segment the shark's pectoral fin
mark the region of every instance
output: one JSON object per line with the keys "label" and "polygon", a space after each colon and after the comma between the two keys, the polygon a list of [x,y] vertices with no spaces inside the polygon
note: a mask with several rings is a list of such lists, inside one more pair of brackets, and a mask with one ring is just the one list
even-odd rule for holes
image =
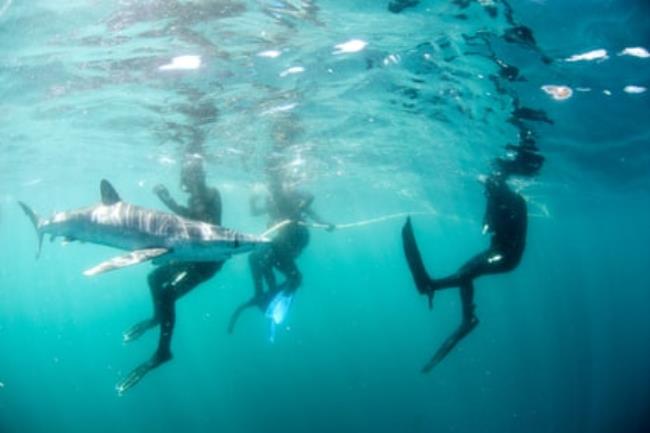
{"label": "shark's pectoral fin", "polygon": [[[76,241],[76,239],[72,237],[64,237],[61,243],[63,247],[64,246],[65,246],[72,242]],[[54,240],[53,238],[52,240]]]}
{"label": "shark's pectoral fin", "polygon": [[166,254],[170,250],[163,248],[152,248],[148,249],[137,250],[122,256],[116,257],[107,261],[103,262],[98,265],[83,272],[84,275],[88,276],[92,276],[117,269],[141,263]]}

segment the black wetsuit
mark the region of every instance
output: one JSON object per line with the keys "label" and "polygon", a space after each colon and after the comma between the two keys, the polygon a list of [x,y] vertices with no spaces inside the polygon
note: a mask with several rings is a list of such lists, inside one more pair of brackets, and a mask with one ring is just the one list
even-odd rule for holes
{"label": "black wetsuit", "polygon": [[514,269],[519,263],[524,252],[527,227],[527,209],[525,201],[520,195],[510,190],[503,177],[493,176],[486,181],[487,204],[484,221],[485,227],[492,235],[489,248],[470,259],[455,273],[448,277],[437,279],[430,278],[424,266],[414,236],[410,219],[407,220],[402,232],[405,255],[418,291],[428,296],[430,302],[436,290],[459,286],[461,295],[463,319],[456,331],[446,339],[432,358],[423,368],[423,372],[428,372],[434,367],[454,348],[457,343],[474,329],[478,323],[473,300],[474,296],[474,279],[484,275],[508,272]]}
{"label": "black wetsuit", "polygon": [[[124,337],[125,342],[133,341],[155,326],[160,324],[160,334],[158,347],[152,358],[141,364],[128,374],[117,386],[118,393],[122,394],[134,386],[150,371],[172,358],[170,346],[175,323],[175,304],[177,300],[203,282],[211,278],[223,265],[223,260],[213,262],[178,262],[160,266],[149,274],[148,279],[154,307],[154,313],[152,318],[139,322],[125,332]],[[191,194],[186,207],[177,204],[171,197],[164,187],[156,191],[159,197],[167,207],[175,213],[185,218],[192,219],[218,225],[221,221],[221,199],[218,190],[207,188],[201,184],[196,187],[195,192]]]}
{"label": "black wetsuit", "polygon": [[[214,262],[181,262],[160,266],[149,274],[148,281],[154,305],[154,321],[161,326],[159,345],[156,355],[166,359],[171,356],[170,347],[175,321],[175,301],[202,283],[210,279],[223,265],[225,261],[216,261]],[[175,213],[185,218],[206,222],[211,224],[220,225],[222,210],[220,192],[215,188],[206,189],[203,194],[190,196],[187,207],[179,206],[169,195],[160,195],[161,199],[166,206]]]}
{"label": "black wetsuit", "polygon": [[439,279],[430,279],[430,290],[436,290],[453,287],[460,287],[463,304],[463,312],[464,320],[470,320],[474,316],[473,293],[473,280],[483,275],[508,272],[514,269],[519,263],[524,251],[527,227],[527,209],[525,200],[518,194],[509,189],[506,183],[502,183],[486,191],[487,197],[487,204],[484,220],[484,224],[492,235],[490,246],[487,250],[476,255],[467,262],[454,274],[448,277]]}
{"label": "black wetsuit", "polygon": [[[281,290],[288,292],[293,292],[299,287],[302,281],[302,275],[295,261],[309,242],[309,228],[299,223],[306,219],[306,213],[310,212],[309,208],[314,199],[312,195],[308,193],[294,190],[284,191],[275,192],[267,201],[266,210],[270,217],[270,225],[274,225],[286,220],[292,221],[279,230],[270,245],[251,254],[249,258],[255,289],[255,296],[259,298],[264,295],[263,280],[267,282],[267,295],[272,295]],[[273,268],[275,268],[285,276],[286,280],[279,288],[276,282]]]}
{"label": "black wetsuit", "polygon": [[[286,293],[294,293],[302,283],[302,275],[296,264],[296,260],[308,244],[310,236],[308,228],[302,223],[308,218],[320,224],[327,225],[329,230],[333,230],[335,226],[322,220],[311,208],[314,198],[311,194],[295,190],[287,190],[279,187],[274,189],[263,210],[259,210],[252,206],[253,214],[260,214],[266,211],[270,216],[270,226],[288,220],[292,221],[278,230],[271,244],[255,251],[248,257],[254,284],[255,293],[252,298],[239,306],[233,313],[230,320],[228,329],[229,333],[233,332],[237,321],[242,312],[251,307],[258,307],[264,311],[276,294],[282,291]],[[275,276],[275,268],[286,278],[284,282],[278,286]],[[267,291],[263,289],[266,281]]]}

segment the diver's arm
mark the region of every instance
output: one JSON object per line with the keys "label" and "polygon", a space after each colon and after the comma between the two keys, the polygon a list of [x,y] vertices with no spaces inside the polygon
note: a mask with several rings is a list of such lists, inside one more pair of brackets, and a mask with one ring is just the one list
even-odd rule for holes
{"label": "diver's arm", "polygon": [[171,196],[169,192],[165,186],[161,184],[154,186],[153,191],[163,203],[169,209],[176,214],[186,218],[190,217],[189,209],[185,207],[178,204]]}
{"label": "diver's arm", "polygon": [[306,207],[308,208],[304,209],[304,214],[310,218],[313,221],[318,224],[322,225],[327,226],[327,230],[330,231],[334,230],[336,228],[335,224],[332,223],[325,220],[312,209],[310,208],[312,207]]}
{"label": "diver's arm", "polygon": [[300,210],[302,214],[310,219],[314,222],[320,225],[327,226],[327,230],[330,231],[334,230],[336,227],[335,225],[323,219],[317,212],[313,210],[312,206],[314,199],[313,194],[303,191],[296,191],[294,194],[297,201],[297,205]]}
{"label": "diver's arm", "polygon": [[488,233],[493,233],[494,228],[493,219],[494,217],[493,212],[494,212],[493,208],[492,199],[488,197],[488,203],[487,201],[485,213],[483,218],[482,233],[484,235]]}
{"label": "diver's arm", "polygon": [[506,202],[507,198],[503,191],[487,193],[487,200],[483,222],[483,234],[489,233],[494,234],[499,231],[499,227],[503,225],[502,221],[502,211],[501,209]]}

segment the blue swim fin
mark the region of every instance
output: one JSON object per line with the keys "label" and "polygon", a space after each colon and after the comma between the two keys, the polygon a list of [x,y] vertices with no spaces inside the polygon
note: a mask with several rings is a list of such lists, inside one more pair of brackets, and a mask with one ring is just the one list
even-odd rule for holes
{"label": "blue swim fin", "polygon": [[279,291],[269,304],[265,312],[265,316],[270,320],[270,333],[269,340],[274,343],[276,327],[284,322],[287,316],[293,298],[293,294],[287,294],[283,291]]}

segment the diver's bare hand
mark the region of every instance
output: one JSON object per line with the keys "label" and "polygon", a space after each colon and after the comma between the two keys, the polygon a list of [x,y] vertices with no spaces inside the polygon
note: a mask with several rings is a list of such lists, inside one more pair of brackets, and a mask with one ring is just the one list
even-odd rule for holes
{"label": "diver's bare hand", "polygon": [[331,224],[327,224],[327,226],[326,231],[331,232],[333,232],[336,228],[336,226],[337,225],[329,223]]}

